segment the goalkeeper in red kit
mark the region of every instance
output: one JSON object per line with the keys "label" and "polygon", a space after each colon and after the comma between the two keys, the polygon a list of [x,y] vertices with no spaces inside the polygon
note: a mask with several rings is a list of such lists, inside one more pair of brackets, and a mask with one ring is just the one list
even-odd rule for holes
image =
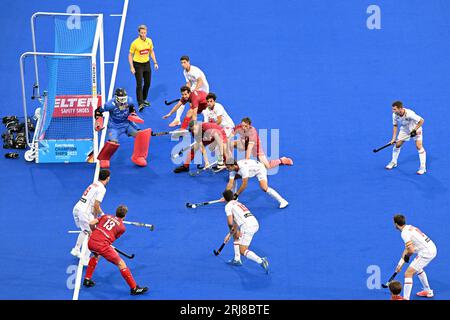
{"label": "goalkeeper in red kit", "polygon": [[125,227],[123,222],[128,210],[127,206],[121,205],[116,209],[116,216],[108,215],[104,215],[97,219],[92,220],[90,223],[92,233],[89,239],[88,246],[89,250],[91,250],[93,254],[89,262],[84,280],[83,285],[87,287],[92,287],[96,283],[92,280],[92,276],[95,269],[101,256],[118,267],[122,276],[130,287],[131,295],[137,295],[142,294],[148,291],[148,287],[139,287],[136,283],[129,269],[112,246],[112,243],[120,237],[125,231]]}

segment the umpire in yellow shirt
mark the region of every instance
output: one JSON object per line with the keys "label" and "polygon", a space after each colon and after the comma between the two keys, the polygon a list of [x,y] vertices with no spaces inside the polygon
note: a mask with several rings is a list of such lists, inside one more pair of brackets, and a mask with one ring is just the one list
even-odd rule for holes
{"label": "umpire in yellow shirt", "polygon": [[151,39],[147,37],[147,27],[141,24],[138,28],[139,37],[133,41],[130,47],[128,61],[129,59],[130,69],[135,76],[136,80],[136,96],[139,106],[139,111],[142,111],[146,106],[150,106],[150,102],[146,101],[151,82],[151,70],[149,58],[150,56],[154,63],[155,70],[158,70],[158,65],[153,48],[153,43]]}

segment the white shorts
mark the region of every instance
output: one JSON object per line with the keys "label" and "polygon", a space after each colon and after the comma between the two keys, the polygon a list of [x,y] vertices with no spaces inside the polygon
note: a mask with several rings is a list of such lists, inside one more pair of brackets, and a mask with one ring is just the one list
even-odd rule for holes
{"label": "white shorts", "polygon": [[255,233],[259,230],[259,225],[257,221],[256,220],[256,224],[254,226],[246,227],[240,227],[241,236],[240,236],[239,240],[239,244],[245,246],[249,246]]}
{"label": "white shorts", "polygon": [[429,253],[425,255],[426,254],[419,253],[414,260],[410,263],[410,267],[419,272],[425,268],[436,256],[438,251],[434,250],[433,251],[429,251]]}
{"label": "white shorts", "polygon": [[[410,133],[402,128],[401,128],[397,138],[397,140],[409,141],[411,139],[409,136]],[[422,127],[417,130],[417,134],[414,138],[413,136],[414,141],[422,141],[423,139],[423,132]]]}
{"label": "white shorts", "polygon": [[261,162],[261,167],[259,171],[256,176],[259,182],[260,181],[265,180],[265,181],[269,180],[267,178],[267,170],[263,164]]}
{"label": "white shorts", "polygon": [[73,213],[73,215],[76,226],[82,230],[85,230],[90,231],[90,228],[89,223],[94,219],[94,215],[91,213],[82,212],[80,211],[76,208],[74,208]]}

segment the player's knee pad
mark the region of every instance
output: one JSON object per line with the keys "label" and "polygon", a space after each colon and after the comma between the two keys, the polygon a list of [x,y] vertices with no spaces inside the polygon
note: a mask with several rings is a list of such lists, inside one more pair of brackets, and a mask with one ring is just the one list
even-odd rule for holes
{"label": "player's knee pad", "polygon": [[120,145],[120,144],[107,141],[99,154],[97,158],[99,160],[109,160],[116,151]]}

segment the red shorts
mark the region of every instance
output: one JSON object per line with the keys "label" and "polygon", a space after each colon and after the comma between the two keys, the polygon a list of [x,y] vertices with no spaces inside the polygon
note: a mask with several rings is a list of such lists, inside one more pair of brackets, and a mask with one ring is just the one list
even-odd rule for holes
{"label": "red shorts", "polygon": [[118,253],[111,246],[108,242],[104,241],[97,241],[94,239],[90,239],[88,243],[88,248],[93,252],[103,257],[108,261],[116,265],[121,261],[121,258],[120,258]]}

